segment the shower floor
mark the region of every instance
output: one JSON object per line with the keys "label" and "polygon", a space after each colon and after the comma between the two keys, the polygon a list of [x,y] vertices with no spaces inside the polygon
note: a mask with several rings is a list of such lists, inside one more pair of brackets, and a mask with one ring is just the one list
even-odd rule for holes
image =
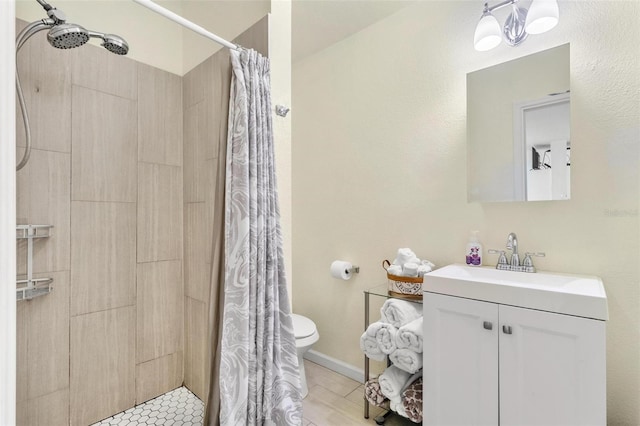
{"label": "shower floor", "polygon": [[165,425],[199,426],[203,424],[204,409],[203,402],[197,398],[194,394],[185,387],[181,387],[120,413],[96,423],[92,426],[116,425],[120,426],[151,425]]}

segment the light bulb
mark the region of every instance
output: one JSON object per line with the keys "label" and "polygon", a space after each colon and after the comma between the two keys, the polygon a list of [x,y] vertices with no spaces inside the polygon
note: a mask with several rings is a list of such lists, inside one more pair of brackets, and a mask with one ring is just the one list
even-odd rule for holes
{"label": "light bulb", "polygon": [[528,34],[540,34],[550,30],[551,29],[556,26],[559,20],[559,10],[557,0],[533,0],[526,17],[525,29]]}
{"label": "light bulb", "polygon": [[497,20],[490,12],[485,11],[477,25],[474,36],[474,48],[479,51],[485,51],[495,48],[501,41],[501,31],[500,26]]}

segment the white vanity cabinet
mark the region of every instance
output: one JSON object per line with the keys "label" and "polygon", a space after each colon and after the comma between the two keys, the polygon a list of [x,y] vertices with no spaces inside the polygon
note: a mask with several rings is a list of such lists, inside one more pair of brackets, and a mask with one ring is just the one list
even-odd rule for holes
{"label": "white vanity cabinet", "polygon": [[434,280],[433,286],[438,292],[429,292],[429,280],[425,280],[424,308],[424,365],[423,369],[424,425],[580,425],[606,425],[606,364],[605,359],[606,341],[604,320],[552,312],[485,300],[462,297],[460,289],[451,291],[454,295],[446,294],[447,288]]}

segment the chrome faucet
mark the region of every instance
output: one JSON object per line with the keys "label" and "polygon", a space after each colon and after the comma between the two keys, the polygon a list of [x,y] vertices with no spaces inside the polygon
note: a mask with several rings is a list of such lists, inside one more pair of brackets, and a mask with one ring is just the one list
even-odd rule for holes
{"label": "chrome faucet", "polygon": [[545,253],[538,252],[536,253],[527,251],[521,265],[518,250],[518,242],[516,234],[512,232],[508,236],[506,247],[507,249],[512,251],[510,262],[507,261],[507,257],[504,250],[490,250],[487,252],[494,254],[499,254],[499,258],[495,269],[521,272],[536,272],[532,259],[532,256],[539,257],[544,257]]}
{"label": "chrome faucet", "polygon": [[512,232],[508,236],[506,247],[507,249],[512,250],[511,260],[510,261],[510,265],[516,267],[520,266],[520,263],[518,251],[518,243],[516,234]]}

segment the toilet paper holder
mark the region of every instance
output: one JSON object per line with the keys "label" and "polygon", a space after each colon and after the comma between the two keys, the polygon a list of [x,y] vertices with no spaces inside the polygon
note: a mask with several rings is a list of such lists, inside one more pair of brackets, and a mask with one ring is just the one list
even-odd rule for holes
{"label": "toilet paper holder", "polygon": [[336,260],[331,263],[330,269],[330,273],[333,278],[340,279],[346,281],[348,281],[355,273],[359,273],[360,268],[354,265],[350,262],[343,260]]}

